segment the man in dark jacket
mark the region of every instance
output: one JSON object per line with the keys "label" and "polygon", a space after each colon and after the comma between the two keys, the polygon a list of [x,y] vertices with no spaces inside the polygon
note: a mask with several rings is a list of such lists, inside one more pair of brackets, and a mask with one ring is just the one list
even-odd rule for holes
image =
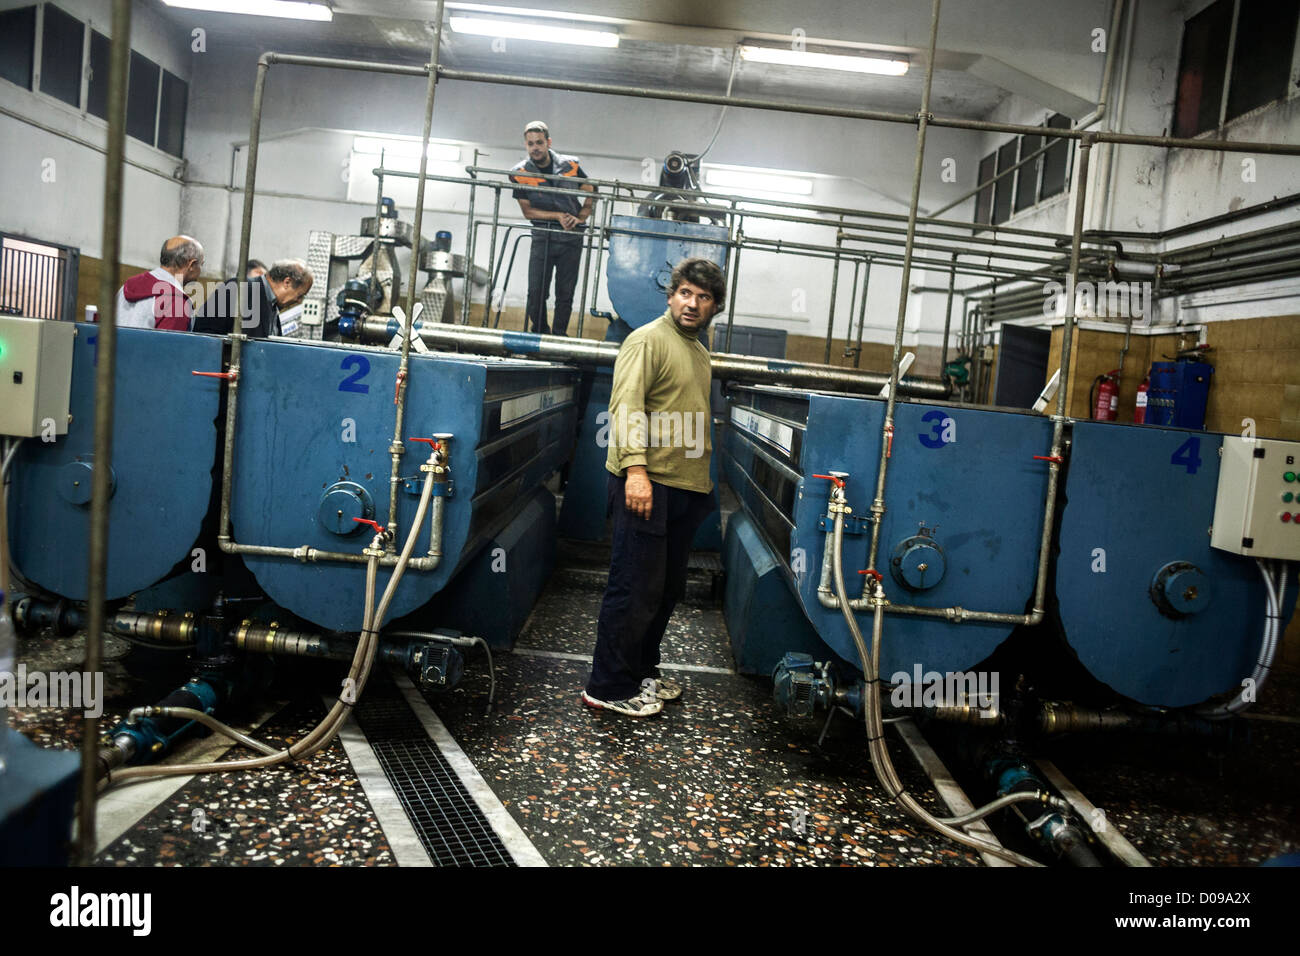
{"label": "man in dark jacket", "polygon": [[[548,126],[537,119],[526,126],[524,138],[529,157],[514,166],[509,178],[520,187],[513,192],[524,216],[532,222],[528,296],[526,310],[527,321],[530,331],[566,335],[580,261],[585,224],[592,211],[593,201],[590,195],[580,198],[576,192],[594,193],[594,186],[581,182],[588,178],[578,159],[552,152]],[[552,269],[555,277],[555,307],[552,326],[548,327],[546,304],[550,291]],[[538,187],[572,190],[572,194],[539,191]]]}
{"label": "man in dark jacket", "polygon": [[250,337],[261,338],[281,334],[280,313],[300,303],[312,288],[314,278],[305,261],[298,259],[286,259],[275,262],[268,272],[252,280],[228,279],[216,288],[195,315],[194,331],[218,334],[230,334],[234,330],[234,317],[240,317],[239,330]]}

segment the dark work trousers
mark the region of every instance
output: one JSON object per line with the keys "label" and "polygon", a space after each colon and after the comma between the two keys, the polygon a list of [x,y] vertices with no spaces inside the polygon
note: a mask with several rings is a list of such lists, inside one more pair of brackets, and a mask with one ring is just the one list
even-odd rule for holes
{"label": "dark work trousers", "polygon": [[[529,265],[529,281],[526,312],[529,331],[565,335],[570,318],[582,249],[581,232],[569,231],[533,229]],[[555,304],[553,322],[548,328],[546,304],[550,294],[552,269],[555,277]]]}
{"label": "dark work trousers", "polygon": [[592,671],[587,687],[588,694],[599,700],[626,700],[638,694],[642,679],[656,676],[664,630],[676,604],[685,592],[688,556],[696,530],[714,506],[713,495],[679,489],[652,482],[653,502],[649,521],[627,511],[625,504],[625,478],[611,476],[608,485],[608,506],[614,516],[611,564],[598,622]]}

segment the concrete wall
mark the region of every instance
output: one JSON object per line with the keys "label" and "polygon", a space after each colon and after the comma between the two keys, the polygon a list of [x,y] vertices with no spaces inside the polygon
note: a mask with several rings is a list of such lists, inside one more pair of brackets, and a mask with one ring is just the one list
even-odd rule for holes
{"label": "concrete wall", "polygon": [[[0,182],[0,228],[34,238],[80,247],[84,256],[99,257],[102,251],[105,123],[50,96],[0,80]],[[175,157],[128,137],[126,143],[122,261],[140,266],[155,266],[161,241],[176,232],[180,219],[182,184],[177,174],[181,165]],[[143,3],[133,6],[132,48],[188,82],[191,78],[189,39]],[[110,0],[60,0],[57,6],[110,37]]]}

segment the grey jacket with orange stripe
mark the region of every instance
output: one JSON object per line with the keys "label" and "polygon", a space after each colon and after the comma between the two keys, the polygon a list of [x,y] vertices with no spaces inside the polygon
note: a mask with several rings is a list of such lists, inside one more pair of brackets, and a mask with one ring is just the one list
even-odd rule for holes
{"label": "grey jacket with orange stripe", "polygon": [[[551,165],[549,169],[540,169],[529,157],[514,166],[509,175],[510,180],[520,187],[512,191],[515,200],[524,200],[537,209],[564,212],[577,216],[588,197],[581,194],[580,188],[583,180],[588,178],[577,157],[564,155],[550,150]],[[534,229],[563,230],[559,223],[553,220],[535,220],[531,223]],[[561,188],[573,191],[573,195],[541,191],[530,187],[542,187]],[[576,239],[585,225],[566,233]],[[547,180],[544,175],[558,176],[562,178]]]}

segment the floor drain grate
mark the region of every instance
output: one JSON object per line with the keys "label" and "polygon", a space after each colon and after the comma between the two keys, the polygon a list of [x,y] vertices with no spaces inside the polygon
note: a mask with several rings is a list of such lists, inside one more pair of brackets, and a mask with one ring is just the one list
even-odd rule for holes
{"label": "floor drain grate", "polygon": [[477,805],[404,700],[392,686],[376,686],[373,681],[355,710],[355,717],[431,859],[438,866],[465,867],[512,867],[517,865]]}

